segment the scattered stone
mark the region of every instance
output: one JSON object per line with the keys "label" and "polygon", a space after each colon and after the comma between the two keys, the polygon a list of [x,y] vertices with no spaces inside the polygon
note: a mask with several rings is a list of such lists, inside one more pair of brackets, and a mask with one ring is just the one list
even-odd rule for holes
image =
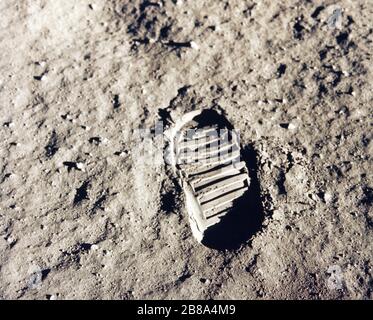
{"label": "scattered stone", "polygon": [[4,121],[3,126],[9,128],[14,127],[14,123],[11,121],[7,121],[9,122],[5,122]]}
{"label": "scattered stone", "polygon": [[6,240],[10,246],[10,247],[14,246],[17,241],[17,239],[11,235],[7,237]]}
{"label": "scattered stone", "polygon": [[113,154],[120,157],[125,157],[129,154],[128,151],[124,150],[126,151],[118,151]]}
{"label": "scattered stone", "polygon": [[196,49],[194,50],[199,50],[199,47],[197,43],[193,41],[191,41],[190,44],[191,48]]}
{"label": "scattered stone", "polygon": [[325,203],[330,203],[333,197],[331,193],[327,192],[325,192],[324,195],[324,199]]}
{"label": "scattered stone", "polygon": [[288,129],[290,130],[294,130],[298,127],[297,126],[295,123],[291,122],[290,124],[289,122]]}
{"label": "scattered stone", "polygon": [[80,162],[76,162],[67,161],[63,162],[63,165],[67,167],[69,173],[72,169],[74,169],[80,171],[84,171],[84,167],[85,167],[84,163]]}

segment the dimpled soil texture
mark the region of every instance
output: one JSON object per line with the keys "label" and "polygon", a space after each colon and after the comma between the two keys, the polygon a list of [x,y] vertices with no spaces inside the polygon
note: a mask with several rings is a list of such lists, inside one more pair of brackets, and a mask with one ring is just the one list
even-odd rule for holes
{"label": "dimpled soil texture", "polygon": [[[264,1],[119,0],[103,1],[1,0],[0,40],[0,298],[5,299],[234,299],[372,299],[373,216],[371,207],[373,195],[372,166],[372,102],[373,2],[369,0],[355,1]],[[252,200],[243,212],[252,217],[261,215],[252,231],[233,249],[216,250],[197,243],[191,235],[182,189],[178,188],[172,171],[162,158],[149,161],[150,154],[163,152],[162,130],[152,130],[159,119],[165,122],[196,108],[215,108],[224,114],[240,133],[243,156],[249,171]]]}

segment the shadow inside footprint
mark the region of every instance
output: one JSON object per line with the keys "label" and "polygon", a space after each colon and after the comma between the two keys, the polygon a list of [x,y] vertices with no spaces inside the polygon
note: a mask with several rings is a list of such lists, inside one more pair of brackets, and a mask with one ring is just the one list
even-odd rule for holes
{"label": "shadow inside footprint", "polygon": [[241,197],[235,201],[232,211],[223,217],[219,223],[211,227],[206,232],[202,244],[210,248],[220,250],[235,250],[245,243],[250,240],[250,238],[260,230],[264,217],[263,208],[260,196],[260,186],[257,175],[257,168],[256,153],[252,146],[250,145],[243,149],[241,153],[248,169],[251,181],[248,191]]}

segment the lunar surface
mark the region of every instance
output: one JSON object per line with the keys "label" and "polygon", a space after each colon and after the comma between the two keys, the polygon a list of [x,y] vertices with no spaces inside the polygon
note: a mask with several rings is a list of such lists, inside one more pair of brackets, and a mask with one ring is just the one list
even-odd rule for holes
{"label": "lunar surface", "polygon": [[[0,299],[373,299],[373,162],[372,126],[373,82],[373,2],[369,0],[354,1],[186,0],[24,0],[0,0]],[[177,119],[189,111],[212,108],[221,112],[239,132],[242,155],[250,177],[249,197],[233,220],[222,225],[208,246],[194,240],[188,220],[185,198],[167,158],[167,141],[163,132]],[[232,235],[237,236],[230,246],[218,246],[218,242]]]}

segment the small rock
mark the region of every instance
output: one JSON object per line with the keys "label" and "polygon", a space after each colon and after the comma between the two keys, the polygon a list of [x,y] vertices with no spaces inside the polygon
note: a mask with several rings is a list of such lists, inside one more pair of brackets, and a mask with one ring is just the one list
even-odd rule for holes
{"label": "small rock", "polygon": [[288,129],[291,130],[295,130],[297,128],[296,124],[295,124],[291,122],[290,124],[289,122]]}
{"label": "small rock", "polygon": [[9,244],[10,246],[14,245],[17,241],[17,239],[15,238],[11,235],[7,237],[6,240]]}
{"label": "small rock", "polygon": [[7,122],[6,122],[2,125],[5,127],[10,128],[14,127],[14,123],[11,121]]}
{"label": "small rock", "polygon": [[324,196],[324,200],[326,203],[330,203],[333,197],[331,193],[327,192],[325,192]]}
{"label": "small rock", "polygon": [[84,163],[78,162],[77,162],[76,165],[76,167],[80,170],[84,171],[84,166],[85,168]]}
{"label": "small rock", "polygon": [[199,48],[198,44],[196,42],[192,41],[190,43],[191,48],[195,49],[196,50],[200,49]]}

